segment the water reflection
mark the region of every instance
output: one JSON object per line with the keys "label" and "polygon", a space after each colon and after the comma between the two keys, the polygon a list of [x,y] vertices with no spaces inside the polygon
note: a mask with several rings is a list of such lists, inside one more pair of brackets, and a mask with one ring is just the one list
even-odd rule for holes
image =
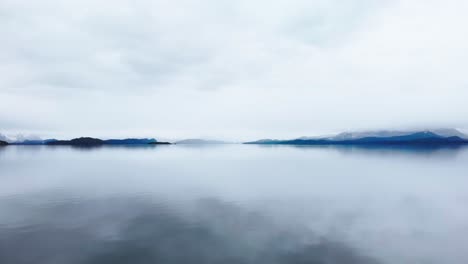
{"label": "water reflection", "polygon": [[270,149],[281,148],[293,148],[301,150],[320,150],[337,151],[346,155],[353,155],[357,154],[364,155],[380,155],[384,156],[407,155],[417,158],[432,156],[448,158],[457,156],[460,152],[468,152],[468,145],[430,145],[426,146],[420,145],[391,145],[387,146],[377,145],[257,145],[258,147]]}
{"label": "water reflection", "polygon": [[17,202],[9,208],[2,208],[4,213],[24,214],[23,219],[0,229],[0,259],[5,263],[97,263],[102,264],[137,263],[312,263],[323,264],[330,263],[369,264],[378,262],[353,247],[338,241],[330,241],[325,237],[317,237],[304,227],[297,227],[280,226],[259,212],[245,210],[232,204],[223,202],[217,199],[200,199],[193,202],[189,209],[174,209],[181,206],[153,202],[143,199],[122,197],[103,200],[92,200],[70,201],[60,199],[41,208],[27,200],[38,197],[23,197],[23,201]]}
{"label": "water reflection", "polygon": [[59,263],[275,263],[363,263],[466,263],[468,259],[468,188],[468,151],[464,148],[390,148],[221,145],[215,147],[175,146],[135,146],[129,147],[107,146],[83,150],[65,146],[9,146],[0,150],[0,263],[40,264]]}

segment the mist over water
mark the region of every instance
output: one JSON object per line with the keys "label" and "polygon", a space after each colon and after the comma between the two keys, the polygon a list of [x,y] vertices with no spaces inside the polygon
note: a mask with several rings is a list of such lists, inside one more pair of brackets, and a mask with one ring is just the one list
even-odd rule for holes
{"label": "mist over water", "polygon": [[390,148],[224,145],[197,147],[175,146],[82,148],[34,146],[10,146],[0,149],[0,263],[274,263],[346,263],[350,264],[411,263],[466,263],[468,259],[468,148]]}

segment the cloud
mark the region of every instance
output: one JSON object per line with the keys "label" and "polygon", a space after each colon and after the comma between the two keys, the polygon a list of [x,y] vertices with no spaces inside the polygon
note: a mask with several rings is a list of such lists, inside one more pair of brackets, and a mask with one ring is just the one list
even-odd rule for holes
{"label": "cloud", "polygon": [[0,130],[16,132],[39,132],[53,136],[59,134],[74,136],[84,133],[100,136],[134,135],[175,137],[200,136],[238,138],[299,136],[353,129],[427,127],[468,127],[465,117],[468,113],[464,98],[468,96],[468,84],[465,79],[467,34],[465,14],[468,8],[464,1],[385,1],[355,0],[344,3],[340,1],[192,1],[188,0],[170,1],[62,1],[50,0],[38,2],[5,0],[0,5],[0,33],[5,41],[0,42],[0,68],[3,74],[0,80]]}

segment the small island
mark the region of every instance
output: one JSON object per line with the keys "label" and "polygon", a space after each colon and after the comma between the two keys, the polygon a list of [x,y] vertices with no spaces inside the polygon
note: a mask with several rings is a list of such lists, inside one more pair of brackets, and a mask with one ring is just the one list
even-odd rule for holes
{"label": "small island", "polygon": [[114,139],[104,139],[89,137],[80,137],[68,140],[48,139],[28,139],[20,141],[12,141],[8,142],[0,139],[0,146],[15,145],[29,145],[27,146],[35,145],[58,146],[69,146],[86,147],[109,146],[117,146],[122,145],[126,146],[161,145],[169,145],[173,143],[167,142],[159,141],[154,138],[136,138]]}
{"label": "small island", "polygon": [[82,138],[77,138],[69,140],[61,140],[49,141],[44,144],[48,145],[62,145],[81,146],[96,146],[103,145],[104,141],[100,139],[88,137],[80,137]]}
{"label": "small island", "polygon": [[162,142],[157,141],[148,143],[150,145],[170,145],[173,143],[167,142]]}
{"label": "small island", "polygon": [[140,139],[135,138],[119,139],[115,139],[103,140],[98,138],[86,137],[79,137],[81,138],[76,138],[69,140],[49,140],[44,143],[46,145],[58,145],[81,146],[91,146],[114,145],[157,145],[162,144],[160,145],[165,145],[172,144],[169,142],[160,142],[155,139],[151,138],[150,139],[146,138]]}

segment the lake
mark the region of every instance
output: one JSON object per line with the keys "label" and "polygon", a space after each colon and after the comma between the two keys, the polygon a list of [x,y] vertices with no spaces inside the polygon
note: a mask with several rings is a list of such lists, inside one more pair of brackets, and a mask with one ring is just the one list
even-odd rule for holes
{"label": "lake", "polygon": [[13,264],[32,263],[36,264],[141,263],[270,263],[356,264],[401,263],[468,263],[468,148],[416,148],[269,146],[225,144],[221,145],[186,145],[122,147],[76,148],[64,146],[9,146],[0,148],[0,263]]}

